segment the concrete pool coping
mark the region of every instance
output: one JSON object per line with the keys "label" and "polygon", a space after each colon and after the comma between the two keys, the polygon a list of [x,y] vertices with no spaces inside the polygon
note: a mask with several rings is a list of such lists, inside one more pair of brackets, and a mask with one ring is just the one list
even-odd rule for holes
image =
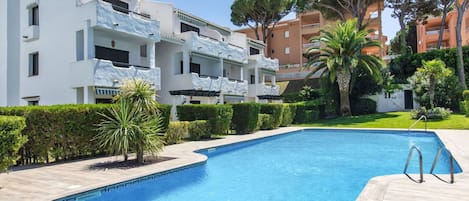
{"label": "concrete pool coping", "polygon": [[[272,136],[305,129],[307,127],[287,127],[268,131],[259,131],[253,134],[243,135],[230,135],[222,139],[206,141],[187,142],[182,144],[167,146],[159,156],[175,158],[170,160],[133,168],[125,169],[114,168],[110,169],[91,169],[90,166],[99,163],[122,160],[122,157],[107,157],[69,162],[65,163],[9,172],[0,174],[0,200],[52,200],[110,185],[194,164],[204,162],[207,157],[194,151]],[[464,173],[455,175],[455,184],[448,184],[441,181],[432,175],[424,174],[425,183],[419,184],[412,181],[404,175],[393,175],[376,177],[371,179],[356,200],[459,200],[464,196],[469,197],[469,177]],[[431,130],[436,133],[446,146],[450,149],[463,170],[469,170],[469,130]],[[404,130],[402,129],[372,129],[376,130]],[[449,179],[448,175],[440,175],[444,179]],[[313,128],[317,129],[332,129],[330,128]]]}

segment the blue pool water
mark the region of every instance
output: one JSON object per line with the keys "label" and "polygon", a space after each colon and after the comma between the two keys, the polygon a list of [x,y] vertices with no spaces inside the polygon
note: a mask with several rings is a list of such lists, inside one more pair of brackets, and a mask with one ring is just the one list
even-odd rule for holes
{"label": "blue pool water", "polygon": [[[438,148],[443,146],[441,142],[433,133],[388,131],[342,130],[317,130],[311,129],[258,140],[206,150],[198,152],[209,156],[208,162],[164,174],[156,175],[66,198],[63,200],[91,200],[102,201],[106,200],[173,201],[243,201],[326,200],[355,200],[369,179],[376,176],[394,174],[402,174],[409,150],[410,144],[416,144],[423,151],[424,165],[424,172],[428,173]],[[443,154],[435,173],[449,173],[448,156]],[[418,173],[418,163],[416,153],[409,169],[409,173]],[[462,172],[459,167],[455,162],[455,172]]]}

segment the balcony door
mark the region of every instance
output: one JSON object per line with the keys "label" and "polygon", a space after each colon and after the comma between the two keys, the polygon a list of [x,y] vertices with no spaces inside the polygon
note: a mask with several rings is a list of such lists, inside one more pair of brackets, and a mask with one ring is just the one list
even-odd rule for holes
{"label": "balcony door", "polygon": [[95,58],[100,59],[113,61],[114,66],[122,66],[127,67],[129,66],[124,64],[129,64],[129,53],[128,51],[113,49],[105,47],[99,46],[95,46]]}
{"label": "balcony door", "polygon": [[200,75],[200,64],[194,63],[190,63],[190,72],[192,73],[196,73]]}

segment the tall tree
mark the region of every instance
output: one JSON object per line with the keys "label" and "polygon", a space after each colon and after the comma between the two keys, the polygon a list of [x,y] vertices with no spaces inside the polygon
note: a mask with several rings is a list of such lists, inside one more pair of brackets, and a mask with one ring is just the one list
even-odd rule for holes
{"label": "tall tree", "polygon": [[461,32],[462,26],[462,22],[464,14],[469,5],[469,0],[465,0],[459,1],[459,0],[454,2],[458,13],[456,27],[456,32],[457,52],[457,71],[459,83],[459,85],[464,89],[468,88],[467,87],[465,79],[464,64],[463,56],[462,43],[462,36]]}
{"label": "tall tree", "polygon": [[349,95],[352,77],[352,73],[356,72],[357,68],[362,68],[362,70],[370,75],[374,79],[379,82],[382,80],[381,71],[383,64],[381,59],[373,55],[367,55],[361,54],[363,48],[370,47],[381,47],[380,41],[368,40],[367,35],[371,32],[361,29],[357,29],[357,20],[355,19],[339,23],[331,31],[321,30],[321,35],[311,39],[311,42],[319,42],[324,44],[319,47],[312,47],[306,51],[309,53],[320,51],[320,53],[311,57],[308,64],[314,68],[308,76],[309,77],[322,69],[322,75],[327,75],[332,82],[337,82],[340,96],[340,109],[342,116],[351,116],[350,101]]}
{"label": "tall tree", "polygon": [[408,49],[405,37],[407,35],[406,30],[406,24],[414,24],[418,22],[425,22],[426,18],[430,15],[434,14],[439,9],[436,9],[436,1],[428,0],[386,0],[386,7],[391,8],[392,12],[391,16],[398,19],[400,27],[401,35],[400,40],[401,48],[401,54],[407,53],[407,49]]}
{"label": "tall tree", "polygon": [[268,39],[276,25],[280,20],[291,12],[294,8],[296,4],[296,0],[235,0],[231,7],[231,21],[234,25],[239,26],[247,26],[251,28],[254,32],[257,40],[262,40],[265,44]]}
{"label": "tall tree", "polygon": [[381,7],[380,3],[384,0],[304,0],[299,2],[300,8],[311,9],[316,9],[320,11],[323,16],[329,19],[339,19],[345,21],[350,16],[357,19],[357,27],[360,29],[366,25],[365,19],[366,19],[368,12],[368,8],[373,4],[377,3]]}
{"label": "tall tree", "polygon": [[439,0],[438,3],[439,6],[442,12],[442,19],[440,24],[439,35],[436,48],[439,49],[441,48],[442,38],[443,40],[443,35],[445,30],[447,13],[449,12],[451,7],[455,1],[456,0]]}

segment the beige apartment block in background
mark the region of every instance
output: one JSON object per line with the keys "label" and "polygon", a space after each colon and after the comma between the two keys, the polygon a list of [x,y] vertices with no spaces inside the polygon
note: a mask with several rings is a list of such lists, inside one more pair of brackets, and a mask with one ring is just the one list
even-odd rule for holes
{"label": "beige apartment block in background", "polygon": [[[424,25],[421,24],[417,26],[417,52],[425,52],[431,50],[436,49],[438,38],[440,34],[440,25],[442,20],[442,16],[428,19],[426,24]],[[441,49],[450,48],[456,48],[456,25],[458,13],[455,10],[448,13],[446,19],[442,41],[441,45]],[[462,35],[462,45],[464,46],[469,44],[469,12],[465,12],[463,18],[461,31]]]}
{"label": "beige apartment block in background", "polygon": [[[266,43],[265,54],[269,57],[278,59],[281,67],[277,74],[277,80],[280,81],[304,79],[306,75],[311,72],[304,68],[308,61],[304,52],[311,47],[319,47],[320,43],[314,43],[310,42],[311,37],[320,36],[320,29],[327,29],[331,26],[335,25],[336,21],[325,19],[320,12],[315,10],[302,13],[298,13],[295,19],[282,21],[275,26]],[[383,48],[370,48],[362,50],[366,54],[373,54],[381,57],[385,56],[386,52],[385,42],[387,41],[387,37],[382,34],[381,12],[384,8],[383,1],[369,7],[364,22],[369,24],[367,28],[375,30],[374,32],[370,33],[368,37],[374,40],[380,40],[382,44]],[[245,33],[249,38],[257,39],[254,30],[250,28],[238,30],[236,32]]]}

